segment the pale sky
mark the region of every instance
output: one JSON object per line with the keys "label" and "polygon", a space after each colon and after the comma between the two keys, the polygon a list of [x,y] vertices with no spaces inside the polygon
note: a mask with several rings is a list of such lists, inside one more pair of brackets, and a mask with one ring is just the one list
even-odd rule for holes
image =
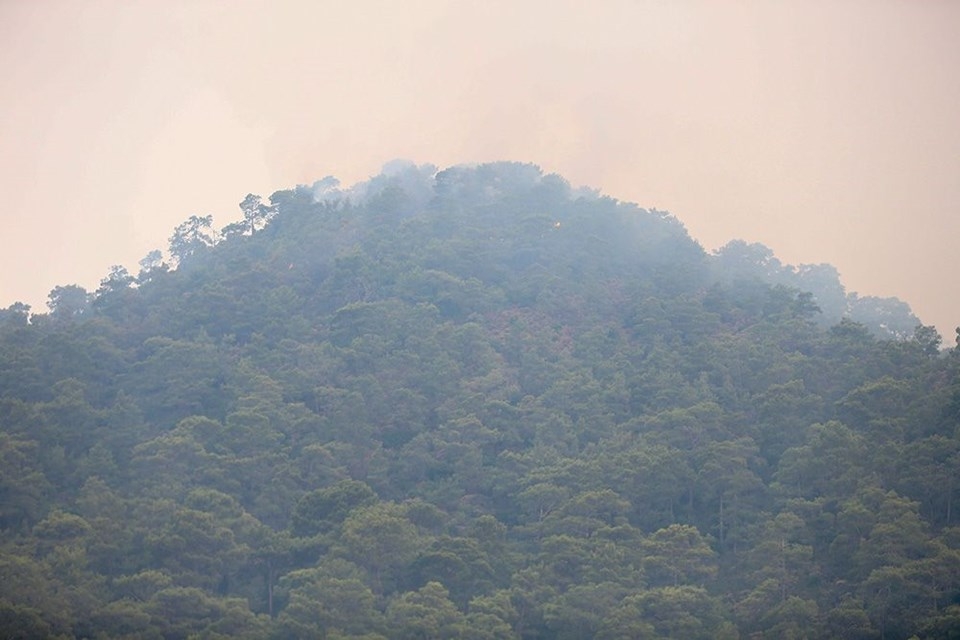
{"label": "pale sky", "polygon": [[53,286],[77,283],[93,291],[113,263],[137,272],[137,262],[153,248],[164,249],[174,226],[193,214],[214,214],[218,228],[240,216],[238,204],[249,191],[263,196],[332,174],[348,185],[376,174],[385,162],[399,157],[440,166],[492,160],[528,161],[611,196],[674,213],[709,251],[735,238],[767,244],[784,263],[833,263],[850,291],[903,298],[952,345],[960,311],[960,37],[960,1],[598,1],[533,0],[297,2],[242,0],[0,0],[0,187],[4,196],[0,250],[0,309],[19,299],[42,311]]}

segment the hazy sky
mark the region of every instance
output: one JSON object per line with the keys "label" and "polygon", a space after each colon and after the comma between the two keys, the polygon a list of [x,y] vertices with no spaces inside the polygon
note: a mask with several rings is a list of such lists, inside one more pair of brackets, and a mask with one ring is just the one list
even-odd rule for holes
{"label": "hazy sky", "polygon": [[76,283],[93,290],[114,263],[137,272],[137,262],[151,249],[164,248],[174,226],[192,214],[214,213],[218,228],[240,216],[238,204],[248,191],[264,195],[333,174],[347,185],[378,173],[382,163],[398,157],[441,166],[499,159],[529,161],[620,199],[673,212],[709,251],[736,237],[764,243],[789,264],[827,262],[837,266],[849,291],[906,299],[924,322],[936,324],[950,346],[960,309],[960,2],[808,1],[745,2],[613,1],[589,3],[565,0],[332,2],[120,0],[0,0],[0,184],[4,197],[0,251],[0,308],[21,299],[40,311],[54,285]]}

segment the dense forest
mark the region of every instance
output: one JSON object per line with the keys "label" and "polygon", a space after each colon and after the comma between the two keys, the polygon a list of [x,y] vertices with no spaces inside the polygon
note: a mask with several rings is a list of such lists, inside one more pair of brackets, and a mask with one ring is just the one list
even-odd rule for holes
{"label": "dense forest", "polygon": [[442,169],[400,164],[349,190],[330,179],[241,202],[242,219],[216,231],[211,216],[193,215],[174,230],[167,250],[148,254],[136,274],[115,266],[93,293],[73,284],[55,287],[43,314],[19,302],[0,312],[0,638],[630,639],[839,638],[852,640],[960,638],[960,528],[954,499],[960,489],[960,347],[950,348],[901,301],[848,294],[830,265],[783,266],[766,247],[736,240],[714,254],[703,251],[674,216],[576,188],[530,164],[498,163]]}

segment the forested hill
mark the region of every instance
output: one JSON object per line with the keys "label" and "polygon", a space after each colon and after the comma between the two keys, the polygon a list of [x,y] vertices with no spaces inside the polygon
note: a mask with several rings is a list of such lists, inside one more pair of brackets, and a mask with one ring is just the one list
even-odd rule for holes
{"label": "forested hill", "polygon": [[577,189],[531,165],[500,163],[444,170],[403,164],[348,190],[332,179],[242,202],[243,219],[216,232],[209,217],[193,216],[175,229],[167,253],[153,252],[135,276],[117,266],[92,295],[74,284],[53,289],[47,314],[14,303],[0,315],[0,638],[376,638],[552,639],[757,638],[934,639],[960,634],[960,530],[955,502],[960,487],[960,348],[941,350],[941,336],[915,319],[905,303],[847,294],[831,266],[782,266],[767,248],[736,241],[711,256],[692,240],[675,217]]}

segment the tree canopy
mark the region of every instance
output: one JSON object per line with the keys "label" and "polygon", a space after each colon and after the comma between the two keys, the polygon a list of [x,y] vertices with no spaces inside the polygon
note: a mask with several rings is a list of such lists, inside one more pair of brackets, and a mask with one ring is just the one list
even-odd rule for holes
{"label": "tree canopy", "polygon": [[212,216],[191,215],[170,237],[169,253],[150,252],[136,277],[116,265],[93,294],[72,284],[53,289],[47,314],[17,303],[0,312],[0,637],[47,638],[784,638],[947,638],[960,633],[960,346],[945,350],[935,329],[920,324],[904,302],[848,294],[830,265],[784,266],[768,248],[736,241],[709,255],[672,215],[578,189],[530,164],[495,163],[444,169],[400,163],[347,190],[334,179],[241,201],[242,221],[215,231]]}

